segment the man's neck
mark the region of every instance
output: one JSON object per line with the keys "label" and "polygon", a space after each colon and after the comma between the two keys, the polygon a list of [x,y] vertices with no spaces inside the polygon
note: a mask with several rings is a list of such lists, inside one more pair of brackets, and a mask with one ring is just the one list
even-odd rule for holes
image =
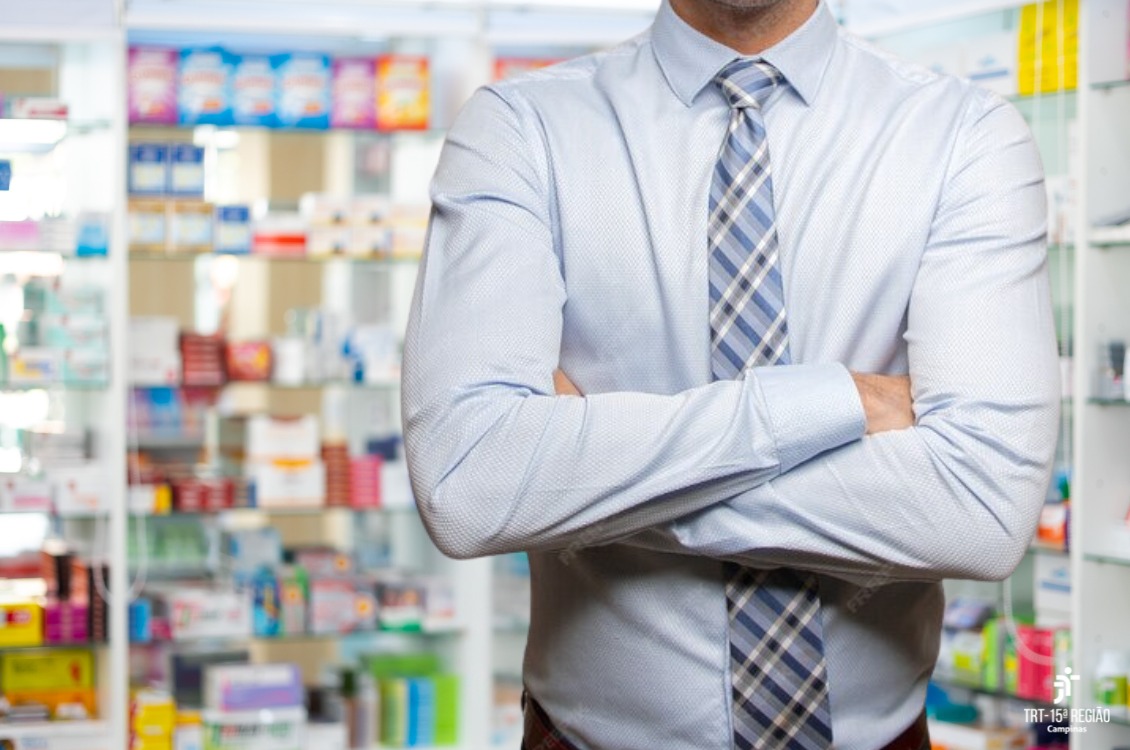
{"label": "man's neck", "polygon": [[682,20],[701,33],[743,55],[756,55],[783,40],[807,21],[816,9],[819,0],[783,0],[764,7],[748,8],[735,8],[707,0],[670,0],[671,7]]}

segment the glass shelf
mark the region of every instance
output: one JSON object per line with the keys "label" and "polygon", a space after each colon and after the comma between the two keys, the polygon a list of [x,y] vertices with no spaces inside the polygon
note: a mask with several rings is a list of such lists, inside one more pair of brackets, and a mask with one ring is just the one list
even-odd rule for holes
{"label": "glass shelf", "polygon": [[23,392],[40,390],[55,391],[96,392],[106,392],[110,386],[106,383],[78,382],[52,382],[50,383],[18,383],[14,384],[0,383],[0,392]]}
{"label": "glass shelf", "polygon": [[1130,80],[1116,80],[1110,81],[1094,82],[1089,85],[1092,90],[1109,90],[1127,87],[1130,86]]}
{"label": "glass shelf", "polygon": [[1087,398],[1087,403],[1092,405],[1121,407],[1130,406],[1130,402],[1125,399],[1113,399],[1093,398]]}
{"label": "glass shelf", "polygon": [[[74,643],[58,643],[23,646],[0,646],[0,654],[12,652],[21,652],[19,653],[42,651],[53,651],[63,649],[95,649],[107,647],[109,643],[103,642],[82,641]],[[0,724],[0,729],[6,725]]]}
{"label": "glass shelf", "polygon": [[932,676],[931,681],[943,689],[963,691],[975,694],[1024,703],[1030,705],[1052,707],[1051,703],[1043,700],[1026,698],[1007,693],[1002,689],[992,690],[979,686],[964,683],[958,680],[946,679]]}
{"label": "glass shelf", "polygon": [[196,391],[216,390],[227,388],[260,388],[273,390],[294,391],[322,390],[332,388],[343,388],[353,390],[371,390],[375,391],[400,389],[400,379],[388,379],[374,382],[330,381],[299,383],[277,383],[269,381],[230,381],[222,385],[214,386],[185,386],[178,384],[148,385],[130,385],[133,389],[138,390],[171,388],[176,389],[186,388]]}
{"label": "glass shelf", "polygon": [[[127,510],[127,515],[132,519],[158,519],[203,518],[234,513],[252,513],[277,516],[315,516],[330,513],[375,514],[417,513],[416,505],[387,507],[381,506],[376,507],[354,508],[350,506],[323,506],[313,507],[275,507],[238,507],[215,510],[185,511],[172,511],[168,513],[150,513]],[[0,510],[0,516],[25,515],[52,515],[64,520],[90,520],[106,518],[109,511],[98,513],[59,514],[50,509],[17,509],[13,510]]]}
{"label": "glass shelf", "polygon": [[1123,558],[1106,555],[1101,555],[1086,553],[1083,556],[1085,561],[1103,564],[1110,564],[1120,566],[1130,567],[1130,558]]}
{"label": "glass shelf", "polygon": [[438,637],[460,635],[466,630],[460,622],[438,625],[428,626],[412,630],[386,629],[359,630],[346,633],[303,633],[268,636],[243,635],[173,640],[156,640],[146,643],[131,642],[131,647],[151,646],[188,647],[211,643],[237,643],[280,644],[336,641],[353,638],[370,638],[376,636],[415,636]]}
{"label": "glass shelf", "polygon": [[127,439],[128,448],[134,448],[160,450],[189,449],[203,446],[205,439],[204,433],[196,434],[171,433],[167,434],[154,433],[146,434],[130,434]]}
{"label": "glass shelf", "polygon": [[238,254],[228,253],[157,253],[132,251],[128,256],[131,261],[158,262],[186,262],[201,258],[221,258],[228,257],[244,260],[277,264],[308,264],[321,265],[336,261],[359,265],[377,267],[393,267],[418,265],[420,256],[358,257],[335,255],[318,256],[300,255]]}

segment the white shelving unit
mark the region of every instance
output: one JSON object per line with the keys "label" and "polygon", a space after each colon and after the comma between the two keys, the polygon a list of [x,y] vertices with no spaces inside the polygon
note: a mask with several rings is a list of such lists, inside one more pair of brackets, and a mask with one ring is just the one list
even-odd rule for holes
{"label": "white shelving unit", "polygon": [[[65,135],[54,148],[61,170],[59,203],[52,212],[74,219],[79,212],[99,212],[109,216],[110,244],[107,258],[63,258],[63,282],[91,283],[104,290],[110,352],[110,378],[105,388],[48,387],[47,391],[63,393],[68,426],[94,428],[95,456],[105,470],[109,498],[125,497],[125,356],[126,312],[124,296],[115,292],[125,277],[125,100],[124,96],[125,46],[116,3],[105,0],[82,0],[61,8],[58,3],[29,4],[0,1],[0,55],[17,64],[27,60],[54,70],[56,94],[70,106]],[[99,717],[91,721],[0,726],[0,738],[15,741],[17,746],[47,750],[119,750],[126,745],[128,713],[127,576],[124,561],[113,552],[125,549],[126,513],[124,503],[112,502],[108,511],[94,519],[93,541],[87,533],[84,538],[96,558],[109,562],[109,643],[91,645],[96,657]],[[64,526],[82,522],[62,520]]]}
{"label": "white shelving unit", "polygon": [[[1114,340],[1130,341],[1130,234],[1125,227],[1098,227],[1095,223],[1115,212],[1130,209],[1130,80],[1128,45],[1130,21],[1125,3],[1108,0],[1087,0],[1082,4],[1081,23],[1085,41],[1080,66],[1080,149],[1082,153],[1076,243],[1081,249],[1077,258],[1076,293],[1077,297],[1075,383],[1076,502],[1073,509],[1072,532],[1074,659],[1085,689],[1076,692],[1074,708],[1096,708],[1096,700],[1090,688],[1102,652],[1108,648],[1130,653],[1130,487],[1130,463],[1126,447],[1130,439],[1130,410],[1123,401],[1098,398],[1096,377],[1108,357],[1104,347]],[[1121,721],[1087,723],[1087,733],[1072,736],[1072,750],[1130,746],[1130,724],[1123,713]]]}

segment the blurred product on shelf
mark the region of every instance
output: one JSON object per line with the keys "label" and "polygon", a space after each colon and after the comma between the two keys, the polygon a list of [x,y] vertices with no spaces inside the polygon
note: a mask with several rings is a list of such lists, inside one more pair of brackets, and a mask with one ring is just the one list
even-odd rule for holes
{"label": "blurred product on shelf", "polygon": [[1098,706],[1109,711],[1112,717],[1125,721],[1130,713],[1130,691],[1127,686],[1130,679],[1130,653],[1122,650],[1106,649],[1101,652],[1094,674],[1094,697]]}
{"label": "blurred product on shelf", "polygon": [[65,385],[80,387],[105,387],[109,381],[109,361],[108,322],[103,311],[103,291],[93,286],[63,287],[59,280],[31,279],[24,285],[9,289],[22,310],[18,324],[10,328],[0,326],[0,338],[5,364],[0,370],[0,385],[37,386]]}
{"label": "blurred product on shelf", "polygon": [[36,252],[53,253],[66,257],[103,257],[108,254],[109,242],[109,215],[97,212],[80,212],[72,218],[60,217],[46,217],[36,220],[0,221],[0,252]]}
{"label": "blurred product on shelf", "polygon": [[67,103],[53,97],[33,96],[17,96],[5,100],[0,98],[0,116],[17,119],[54,120],[67,120],[69,115],[69,107]]}
{"label": "blurred product on shelf", "polygon": [[[328,55],[306,52],[274,54],[237,54],[219,47],[176,49],[136,45],[129,50],[129,120],[131,124],[174,125],[257,126],[271,128],[324,130],[330,128],[397,130],[424,130],[430,125],[430,65],[428,57],[390,54],[372,58],[332,58]],[[50,110],[52,102],[40,102],[38,109]],[[20,107],[31,107],[20,98]]]}
{"label": "blurred product on shelf", "polygon": [[97,715],[98,704],[93,652],[82,649],[51,649],[53,650],[0,653],[0,695],[13,708],[37,713],[44,718],[70,720],[91,718]]}

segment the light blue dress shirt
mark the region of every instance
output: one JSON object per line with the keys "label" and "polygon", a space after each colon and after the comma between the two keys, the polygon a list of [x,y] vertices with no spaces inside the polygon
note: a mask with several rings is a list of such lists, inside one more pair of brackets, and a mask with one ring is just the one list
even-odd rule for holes
{"label": "light blue dress shirt", "polygon": [[[712,77],[737,54],[686,26],[665,2],[651,31],[614,49],[477,91],[451,129],[432,188],[434,210],[405,345],[403,407],[407,455],[421,514],[439,548],[456,558],[530,550],[534,604],[524,672],[527,686],[564,733],[582,749],[697,750],[731,747],[723,558],[763,567],[787,565],[820,573],[833,724],[838,750],[878,749],[917,717],[938,648],[944,577],[997,578],[1008,575],[1027,547],[1046,491],[1056,439],[1059,392],[1045,249],[1045,196],[1040,158],[1025,123],[1012,106],[991,93],[890,57],[840,29],[823,4],[802,28],[762,55],[788,79],[768,105],[766,117],[793,365],[754,369],[737,381],[711,382],[707,287],[707,192],[730,112]],[[917,422],[913,429],[865,437],[865,417],[849,371],[911,374]],[[587,397],[556,397],[551,375],[559,363]]]}

